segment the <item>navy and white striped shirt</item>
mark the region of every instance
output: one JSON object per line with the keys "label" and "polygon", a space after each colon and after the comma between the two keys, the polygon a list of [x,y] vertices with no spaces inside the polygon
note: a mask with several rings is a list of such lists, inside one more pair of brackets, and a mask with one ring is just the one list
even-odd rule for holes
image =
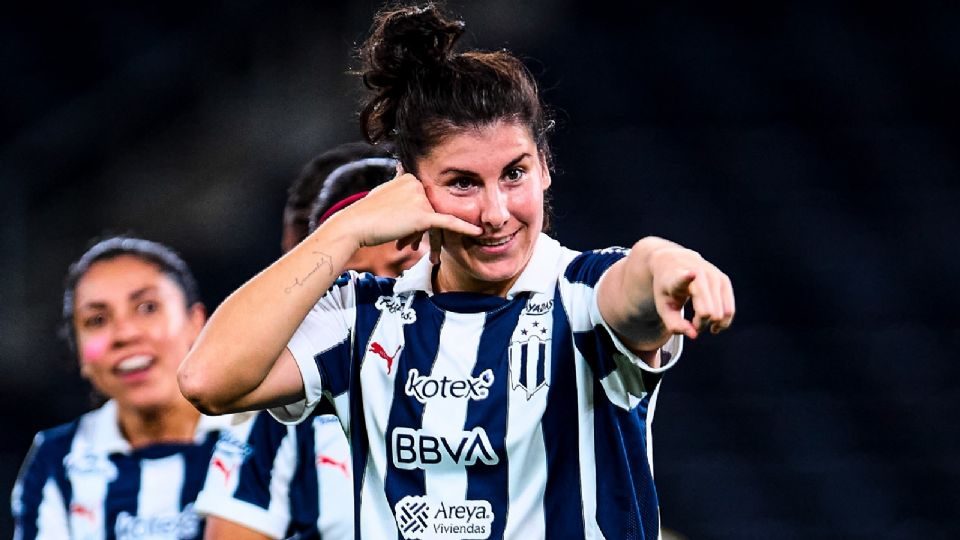
{"label": "navy and white striped shirt", "polygon": [[25,540],[39,539],[130,540],[135,539],[174,540],[202,538],[202,522],[192,508],[201,487],[219,431],[230,423],[230,416],[200,418],[193,443],[164,443],[133,449],[120,433],[116,403],[112,400],[72,422],[38,433],[22,468],[12,495],[12,508],[16,525],[15,538]]}
{"label": "navy and white striped shirt", "polygon": [[614,335],[600,315],[595,290],[605,271],[628,252],[619,248],[580,253],[565,248],[551,238],[541,234],[528,265],[505,298],[467,293],[432,294],[430,261],[426,258],[396,280],[347,273],[316,304],[288,344],[301,370],[306,390],[305,401],[270,411],[282,421],[295,421],[307,414],[325,393],[331,397],[351,440],[355,485],[355,528],[361,538],[447,539],[462,538],[601,538],[621,540],[659,538],[659,509],[652,471],[651,425],[661,374],[679,358],[681,340],[673,337],[662,351],[663,368],[652,369],[628,350]]}
{"label": "navy and white striped shirt", "polygon": [[214,515],[242,525],[274,538],[285,538],[293,534],[326,539],[353,539],[353,495],[349,448],[342,428],[326,400],[307,420],[296,426],[282,425],[265,413],[256,413],[248,420],[222,433],[213,456],[205,485],[197,500],[196,511],[202,515]]}

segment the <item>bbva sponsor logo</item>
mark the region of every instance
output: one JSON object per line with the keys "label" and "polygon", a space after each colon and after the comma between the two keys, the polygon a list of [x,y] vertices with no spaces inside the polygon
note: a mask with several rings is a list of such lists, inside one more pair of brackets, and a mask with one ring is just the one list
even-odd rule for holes
{"label": "bbva sponsor logo", "polygon": [[391,436],[393,465],[402,469],[422,469],[433,465],[448,464],[470,466],[480,462],[487,465],[495,465],[499,463],[499,458],[484,429],[479,427],[475,428],[471,431],[462,431],[455,435],[439,435],[427,433],[417,429],[399,427],[394,429]]}

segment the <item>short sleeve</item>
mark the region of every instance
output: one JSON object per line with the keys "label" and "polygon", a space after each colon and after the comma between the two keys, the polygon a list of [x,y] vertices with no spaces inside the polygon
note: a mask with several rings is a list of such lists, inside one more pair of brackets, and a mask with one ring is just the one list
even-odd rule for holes
{"label": "short sleeve", "polygon": [[293,430],[281,425],[266,414],[259,414],[251,419],[222,431],[212,456],[204,486],[195,503],[195,509],[199,514],[216,516],[275,538],[285,537],[290,522],[289,487],[293,470],[297,465],[296,440],[291,438]]}
{"label": "short sleeve", "polygon": [[340,370],[348,370],[350,359],[350,339],[355,321],[356,303],[356,273],[351,271],[343,274],[309,312],[287,344],[287,348],[295,359],[304,383],[305,398],[295,403],[268,409],[269,413],[278,421],[285,424],[298,424],[311,415],[327,389],[321,370],[321,356],[326,364],[337,364]]}
{"label": "short sleeve", "polygon": [[[673,335],[661,348],[661,366],[657,368],[651,367],[625,345],[603,318],[600,312],[598,301],[598,295],[594,294],[589,306],[591,323],[596,327],[602,327],[619,354],[614,354],[614,360],[621,364],[624,359],[631,366],[650,373],[662,373],[675,365],[681,355],[683,342],[681,335]],[[600,284],[606,275],[605,271],[598,281],[595,290],[599,290]]]}
{"label": "short sleeve", "polygon": [[625,410],[633,410],[647,399],[658,385],[663,372],[675,365],[682,348],[682,339],[673,336],[660,350],[663,365],[658,368],[652,368],[626,346],[609,326],[600,313],[597,290],[610,268],[629,254],[629,250],[621,248],[609,248],[579,254],[567,264],[559,284],[562,300],[569,315],[575,343],[579,353],[590,367],[593,375],[597,378],[610,402]]}

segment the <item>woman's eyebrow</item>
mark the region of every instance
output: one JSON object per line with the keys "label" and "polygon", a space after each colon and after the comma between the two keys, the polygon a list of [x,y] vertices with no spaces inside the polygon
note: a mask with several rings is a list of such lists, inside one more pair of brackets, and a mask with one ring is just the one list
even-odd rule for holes
{"label": "woman's eyebrow", "polygon": [[520,162],[524,160],[525,158],[530,157],[530,153],[524,153],[519,156],[515,158],[505,166],[503,168],[503,173],[510,169],[516,166]]}
{"label": "woman's eyebrow", "polygon": [[[463,176],[476,177],[480,176],[476,172],[469,170],[452,167],[443,170],[437,175],[440,176],[450,173],[454,173]],[[524,159],[530,156],[530,153],[525,152],[513,159],[502,168],[503,172],[515,166]]]}
{"label": "woman's eyebrow", "polygon": [[129,300],[137,300],[141,298],[148,293],[153,292],[158,288],[155,286],[149,285],[140,288],[132,292],[129,296]]}

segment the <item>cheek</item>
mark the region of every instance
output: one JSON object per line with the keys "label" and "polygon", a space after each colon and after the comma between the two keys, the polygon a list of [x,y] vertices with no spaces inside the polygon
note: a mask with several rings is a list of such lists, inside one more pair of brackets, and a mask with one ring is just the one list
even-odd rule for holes
{"label": "cheek", "polygon": [[109,336],[105,335],[99,335],[84,340],[80,352],[80,358],[83,363],[91,363],[96,362],[102,359],[109,345]]}
{"label": "cheek", "polygon": [[536,220],[543,212],[543,202],[542,197],[535,192],[527,191],[517,191],[509,200],[509,209],[511,214],[525,222],[529,223]]}

